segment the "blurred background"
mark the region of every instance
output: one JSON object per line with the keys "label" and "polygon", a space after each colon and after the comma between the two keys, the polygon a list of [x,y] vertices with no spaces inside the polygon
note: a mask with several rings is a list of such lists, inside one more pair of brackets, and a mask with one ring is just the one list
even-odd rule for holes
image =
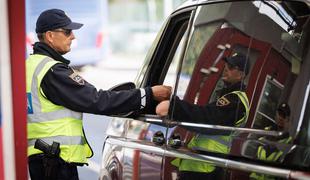
{"label": "blurred background", "polygon": [[[41,12],[47,9],[56,8],[64,10],[73,21],[85,24],[82,28],[74,32],[76,38],[72,44],[71,52],[64,56],[71,61],[71,65],[75,67],[86,80],[100,89],[108,89],[113,86],[123,82],[134,81],[136,75],[143,62],[148,50],[152,43],[163,22],[176,7],[182,4],[186,0],[87,0],[26,0],[26,40],[27,56],[32,53],[32,44],[37,41],[35,30],[35,24],[38,17]],[[89,166],[78,168],[79,172],[79,176],[81,180],[98,179],[100,165],[101,151],[104,141],[106,128],[110,121],[110,117],[90,114],[84,114],[84,128],[87,139],[94,152],[94,156],[89,160]]]}

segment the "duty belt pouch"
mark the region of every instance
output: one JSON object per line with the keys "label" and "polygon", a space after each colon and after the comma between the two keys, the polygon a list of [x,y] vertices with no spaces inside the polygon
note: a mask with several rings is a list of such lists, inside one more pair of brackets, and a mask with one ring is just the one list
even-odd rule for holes
{"label": "duty belt pouch", "polygon": [[47,180],[52,180],[57,179],[57,176],[60,164],[59,159],[58,157],[49,157],[45,155],[43,159],[43,163],[45,171],[44,174],[44,179]]}
{"label": "duty belt pouch", "polygon": [[40,150],[44,153],[43,164],[45,171],[45,175],[44,179],[47,180],[52,180],[57,178],[58,171],[60,164],[60,156],[59,158],[60,150],[60,144],[57,142],[53,142],[52,145],[47,144],[47,143],[40,139],[37,139],[35,143],[35,148]]}

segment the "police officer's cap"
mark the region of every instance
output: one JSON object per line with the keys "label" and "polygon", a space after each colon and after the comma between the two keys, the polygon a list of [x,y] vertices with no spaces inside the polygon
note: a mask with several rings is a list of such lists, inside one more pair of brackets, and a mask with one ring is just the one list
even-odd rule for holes
{"label": "police officer's cap", "polygon": [[244,72],[247,75],[249,72],[250,63],[249,60],[244,54],[240,53],[234,53],[233,55],[229,57],[225,57],[223,58],[225,62],[226,62],[231,65],[235,67],[238,67],[239,70]]}
{"label": "police officer's cap", "polygon": [[67,29],[71,29],[73,30],[81,28],[84,25],[80,23],[72,22],[71,20],[66,14],[63,10],[57,9],[48,9],[50,10],[43,11],[38,18],[36,24],[36,33],[43,33],[47,31],[56,29],[60,28]]}

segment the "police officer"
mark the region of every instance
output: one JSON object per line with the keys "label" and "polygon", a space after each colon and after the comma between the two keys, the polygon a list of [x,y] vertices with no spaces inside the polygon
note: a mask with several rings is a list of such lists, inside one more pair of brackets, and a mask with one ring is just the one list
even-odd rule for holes
{"label": "police officer", "polygon": [[[285,132],[283,136],[278,137],[268,136],[264,137],[260,137],[259,140],[265,145],[258,146],[256,154],[256,158],[260,160],[272,162],[281,162],[284,157],[286,154],[284,153],[288,150],[286,149],[281,149],[281,147],[277,147],[273,145],[269,142],[276,142],[280,144],[288,144],[292,142],[292,138],[289,134],[288,132],[290,112],[290,108],[288,104],[284,102],[283,102],[278,105],[276,112],[275,120],[276,122],[276,129],[274,129],[275,130]],[[269,175],[261,174],[254,172],[250,174],[250,178],[252,179],[263,180],[274,180],[279,178],[277,178]],[[267,129],[269,130],[273,130],[273,129]],[[267,141],[267,143],[264,142]]]}
{"label": "police officer", "polygon": [[[246,86],[242,82],[249,71],[249,62],[245,55],[240,53],[236,53],[229,57],[224,59],[226,63],[222,75],[222,79],[224,83],[224,88],[220,90],[217,100],[204,106],[195,105],[179,99],[178,97],[174,97],[172,102],[174,111],[172,118],[178,121],[185,121],[195,123],[204,123],[218,125],[240,127],[244,127],[249,113],[249,104],[247,96],[244,91]],[[180,172],[179,179],[203,179],[207,178],[214,179],[219,179],[221,173],[222,175],[221,169],[216,167],[211,164],[184,159],[178,159],[178,158],[171,162],[174,165],[178,167]],[[231,134],[221,134],[213,133],[213,135],[208,135],[209,130],[204,133],[196,135],[191,140],[188,145],[189,148],[195,150],[209,151],[219,153],[227,154],[230,150],[231,140]],[[155,112],[159,115],[163,116],[168,115],[169,101],[162,101],[157,107]]]}
{"label": "police officer", "polygon": [[282,131],[287,131],[288,129],[289,123],[290,111],[291,113],[290,108],[288,104],[284,102],[280,103],[277,109],[276,114],[275,120],[277,125],[277,129],[275,130]]}
{"label": "police officer", "polygon": [[117,92],[98,90],[92,85],[85,80],[69,66],[70,61],[64,58],[63,55],[70,51],[72,41],[75,37],[72,31],[81,28],[83,24],[72,22],[65,12],[59,9],[50,9],[41,13],[36,22],[36,31],[39,41],[34,44],[33,49],[33,53],[26,61],[26,69],[28,113],[27,118],[28,140],[28,157],[30,176],[33,179],[46,179],[46,156],[42,152],[34,147],[37,138],[51,145],[54,142],[60,143],[60,158],[57,159],[57,170],[53,175],[53,179],[78,179],[77,166],[87,164],[87,158],[91,157],[93,153],[84,135],[82,124],[82,112],[106,115],[110,115],[142,110],[149,106],[154,100],[161,101],[169,98],[172,87],[164,86],[156,86],[138,89],[126,90]]}

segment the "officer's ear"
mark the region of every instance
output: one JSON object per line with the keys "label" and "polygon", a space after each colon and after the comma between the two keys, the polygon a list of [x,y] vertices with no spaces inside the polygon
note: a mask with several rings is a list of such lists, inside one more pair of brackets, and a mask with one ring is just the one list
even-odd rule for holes
{"label": "officer's ear", "polygon": [[243,80],[246,76],[246,73],[242,71],[241,77],[242,77]]}
{"label": "officer's ear", "polygon": [[49,44],[53,43],[53,37],[54,35],[52,31],[48,31],[44,33],[44,37],[43,37],[46,43]]}
{"label": "officer's ear", "polygon": [[238,72],[239,76],[240,81],[241,80],[244,79],[246,75],[245,76],[245,72],[239,70]]}

